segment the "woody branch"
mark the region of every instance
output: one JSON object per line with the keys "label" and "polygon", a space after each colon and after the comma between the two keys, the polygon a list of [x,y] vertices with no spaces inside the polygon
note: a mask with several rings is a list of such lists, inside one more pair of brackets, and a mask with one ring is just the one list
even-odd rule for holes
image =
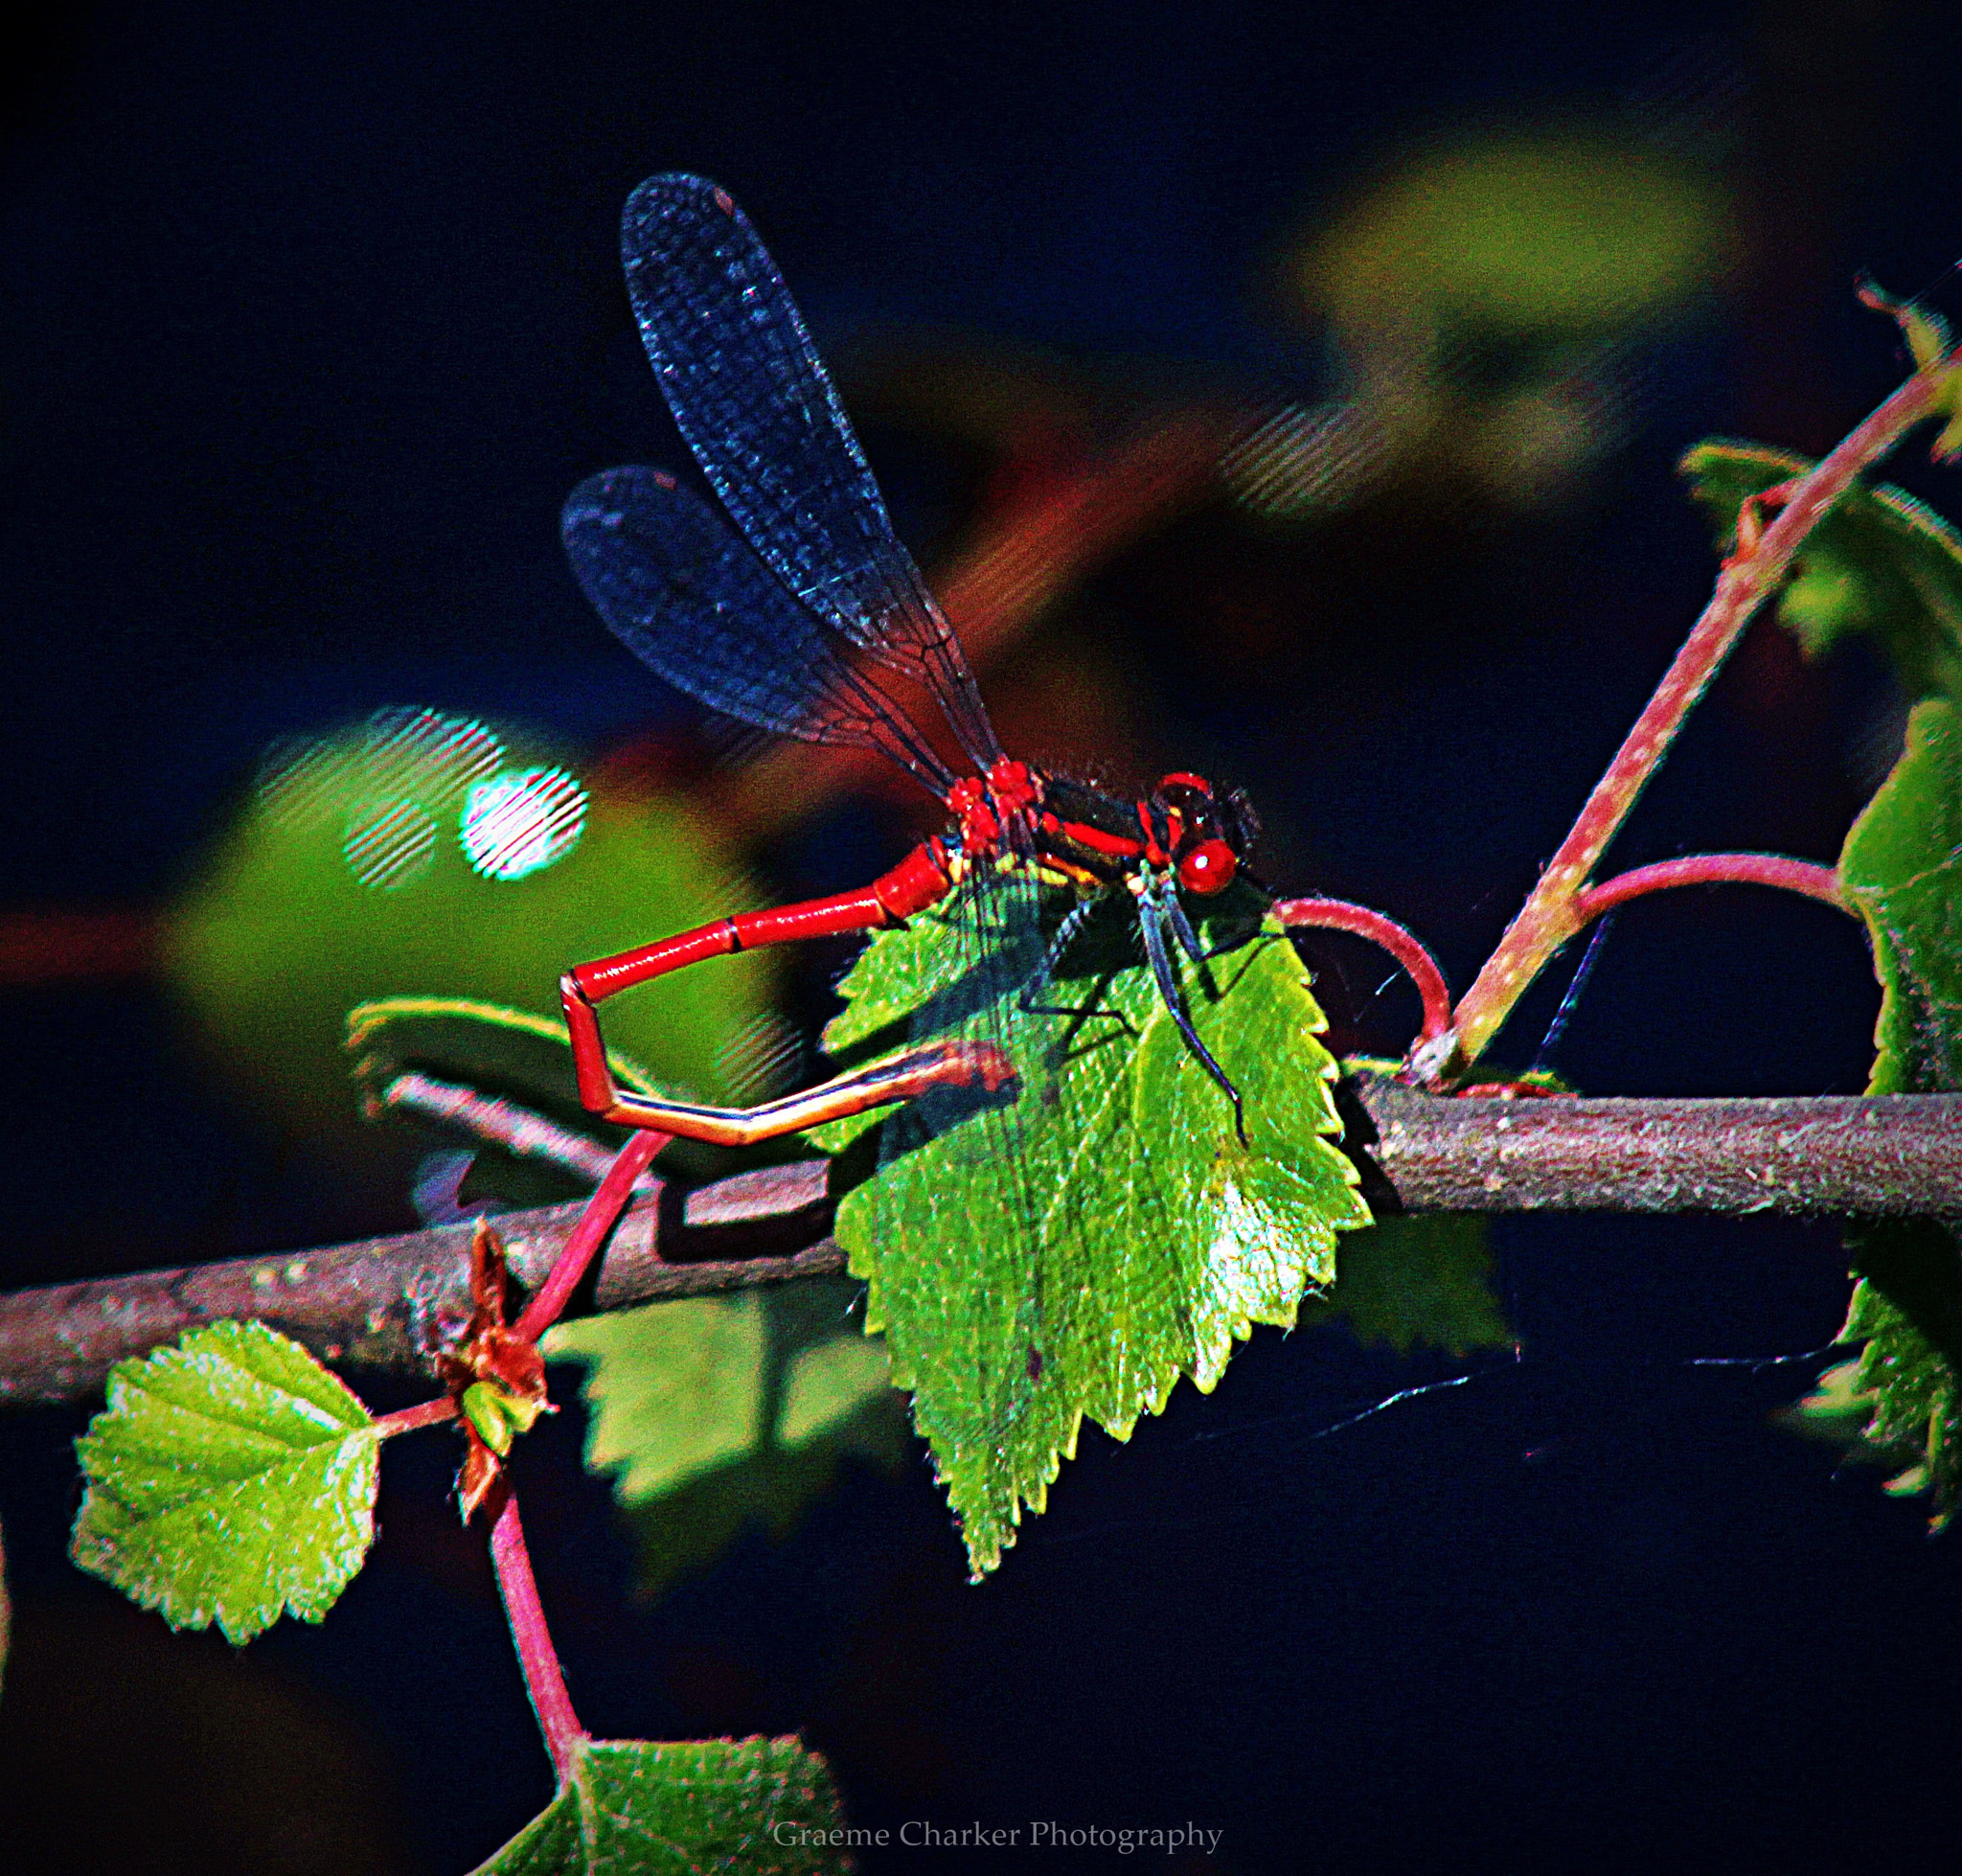
{"label": "woody branch", "polygon": [[[1962,1095],[1745,1100],[1570,1099],[1467,1103],[1440,1100],[1390,1083],[1362,1078],[1349,1085],[1347,1143],[1376,1210],[1508,1212],[1536,1210],[1901,1216],[1953,1212],[1962,1189]],[[469,1223],[392,1237],[0,1294],[0,1403],[80,1401],[100,1390],[110,1366],[214,1319],[255,1316],[289,1333],[330,1362],[353,1368],[420,1374],[469,1317]],[[750,1173],[687,1193],[666,1183],[643,1194],[623,1218],[572,1306],[581,1314],[842,1272],[845,1255],[829,1237],[828,1162],[814,1160]],[[579,1201],[498,1219],[515,1279],[534,1291],[545,1281],[585,1206]]]}

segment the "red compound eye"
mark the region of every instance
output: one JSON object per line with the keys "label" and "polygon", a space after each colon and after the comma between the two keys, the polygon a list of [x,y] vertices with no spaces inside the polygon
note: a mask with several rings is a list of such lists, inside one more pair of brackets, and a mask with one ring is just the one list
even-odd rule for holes
{"label": "red compound eye", "polygon": [[1212,895],[1221,890],[1233,881],[1237,873],[1238,858],[1225,840],[1215,838],[1201,841],[1179,859],[1177,872],[1180,884],[1188,891],[1198,895]]}

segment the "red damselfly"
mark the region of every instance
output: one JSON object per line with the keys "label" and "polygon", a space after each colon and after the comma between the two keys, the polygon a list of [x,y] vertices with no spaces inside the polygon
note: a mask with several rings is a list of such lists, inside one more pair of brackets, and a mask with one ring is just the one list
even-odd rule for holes
{"label": "red damselfly", "polygon": [[[614,1123],[722,1144],[742,1145],[947,1088],[970,1089],[967,1110],[1014,1099],[1010,1059],[963,1021],[985,1003],[999,1026],[1042,996],[1096,904],[1128,896],[1154,981],[1192,1059],[1218,1087],[1243,1145],[1242,1095],[1192,1024],[1176,955],[1209,956],[1185,900],[1213,904],[1243,872],[1257,827],[1244,800],[1189,773],[1168,774],[1143,795],[1115,795],[1010,759],[997,743],[958,640],[892,527],[880,493],[797,308],[759,238],[727,194],[700,177],[663,174],[639,186],[625,210],[623,243],[632,308],[678,429],[735,527],[668,473],[645,467],[611,469],[582,483],[565,505],[563,538],[582,586],[609,627],[663,679],[713,708],[763,730],[885,754],[943,801],[949,825],[862,890],[735,916],[572,970],[561,984],[582,1102]],[[954,896],[970,909],[980,967],[963,993],[967,1009],[919,1031],[907,1051],[763,1107],[736,1110],[650,1098],[620,1088],[607,1068],[596,1007],[612,995],[702,959],[765,945],[895,926]],[[889,688],[894,674],[930,696],[967,760],[965,772],[948,765]],[[1038,924],[1044,886],[1075,894],[1073,909]]]}

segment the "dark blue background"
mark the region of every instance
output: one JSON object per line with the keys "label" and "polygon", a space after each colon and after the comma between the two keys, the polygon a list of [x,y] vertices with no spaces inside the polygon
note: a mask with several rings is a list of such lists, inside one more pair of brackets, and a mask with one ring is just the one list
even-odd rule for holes
{"label": "dark blue background", "polygon": [[[1707,592],[1712,562],[1669,464],[1710,430],[1818,448],[1889,388],[1898,351],[1845,289],[1858,265],[1914,291],[1962,247],[1954,49],[1933,7],[1838,3],[1770,8],[574,6],[69,8],[13,49],[0,219],[8,734],[0,743],[0,909],[159,904],[269,738],[400,700],[513,714],[600,743],[665,707],[582,607],[558,555],[557,505],[584,473],[659,446],[662,421],[629,330],[613,231],[627,188],[664,167],[716,175],[762,226],[828,349],[910,323],[960,328],[1076,359],[1175,359],[1191,380],[1315,396],[1315,349],[1260,311],[1267,244],[1386,151],[1449,123],[1535,112],[1623,113],[1690,79],[1730,118],[1746,252],[1715,322],[1658,350],[1645,422],[1579,511],[1550,522],[1391,538],[1356,587],[1354,639],[1259,683],[1212,664],[1153,613],[1149,556],[1100,589],[1161,744],[1187,737],[1270,805],[1294,879],[1412,918],[1466,983]],[[1524,1353],[1335,1431],[1372,1401],[1469,1368],[1360,1354],[1338,1332],[1258,1336],[1210,1402],[1184,1391],[1124,1450],[1097,1433],[994,1580],[971,1590],[929,1479],[856,1476],[782,1549],[754,1539],[651,1612],[627,1607],[628,1557],[563,1415],[520,1463],[542,1578],[583,1719],[602,1735],[806,1728],[832,1754],[859,1822],[1208,1826],[1232,1871],[1952,1867],[1962,1657],[1955,1545],[1765,1420],[1819,1364],[1698,1364],[1821,1349],[1845,1301],[1836,1233],[1788,1224],[1581,1220],[1502,1224],[1503,1285]],[[80,1415],[10,1418],[0,1490],[21,1634],[0,1719],[0,1842],[9,1869],[462,1868],[490,1851],[550,1790],[483,1567],[444,1505],[448,1450],[391,1450],[377,1556],[321,1631],[286,1626],[237,1661],[210,1637],[168,1642],[60,1563]],[[206,1081],[148,985],[7,991],[8,1282],[324,1241],[392,1223]],[[1818,1092],[1860,1086],[1875,1001],[1858,933],[1819,907],[1733,893],[1636,907],[1608,944],[1560,1065],[1594,1092]],[[1829,859],[1858,796],[1839,757],[1874,674],[1804,672],[1768,631],[1724,678],[1617,853],[1629,864],[1695,847],[1768,845]],[[1316,961],[1351,1039],[1409,1019],[1373,1002],[1376,960],[1335,948]],[[287,1796],[272,1843],[223,1862],[241,1763]],[[894,452],[896,507],[931,530],[933,482]],[[334,1839],[301,1757],[354,1820]],[[934,1870],[1011,1865],[937,1852]],[[1954,513],[1952,483],[1907,475]],[[814,862],[764,855],[788,884]]]}

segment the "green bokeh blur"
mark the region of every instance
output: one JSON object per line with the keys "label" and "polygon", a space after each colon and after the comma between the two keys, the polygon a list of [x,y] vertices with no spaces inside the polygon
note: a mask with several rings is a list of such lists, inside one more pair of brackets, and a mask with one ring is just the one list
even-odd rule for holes
{"label": "green bokeh blur", "polygon": [[[592,796],[556,830],[569,849],[520,877],[495,878],[472,865],[463,839],[472,788],[552,767],[552,755],[525,731],[399,711],[280,752],[193,884],[166,915],[165,969],[220,1070],[261,1101],[281,1129],[332,1154],[371,1155],[376,1135],[360,1122],[342,1042],[347,1011],[369,998],[406,994],[468,996],[558,1017],[558,979],[565,970],[753,904],[758,896],[710,822],[676,799]],[[767,1009],[774,971],[765,952],[722,959],[637,988],[605,1008],[607,1042],[636,1057],[663,1084],[716,1101],[733,1096],[720,1062],[724,1044]]]}
{"label": "green bokeh blur", "polygon": [[1731,262],[1734,240],[1722,193],[1708,174],[1662,154],[1592,135],[1544,128],[1498,132],[1443,143],[1404,158],[1298,258],[1298,280],[1308,301],[1352,333],[1389,324],[1476,324],[1607,335],[1708,288]]}

